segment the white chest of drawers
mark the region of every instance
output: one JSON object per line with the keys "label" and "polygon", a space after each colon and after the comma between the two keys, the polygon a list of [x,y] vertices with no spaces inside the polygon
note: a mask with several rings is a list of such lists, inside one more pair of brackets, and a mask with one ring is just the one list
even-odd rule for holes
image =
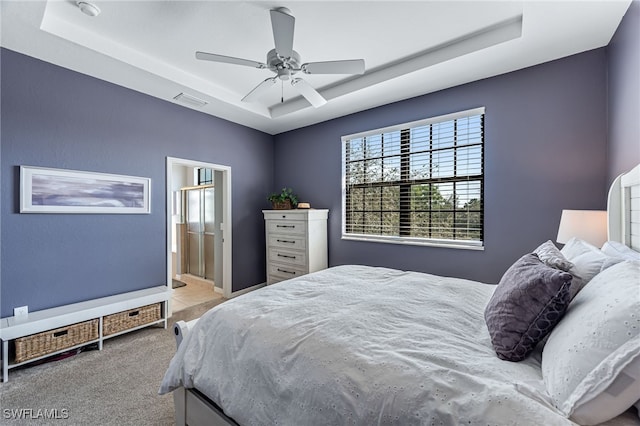
{"label": "white chest of drawers", "polygon": [[328,264],[327,241],[327,224],[328,210],[320,209],[300,209],[296,210],[263,210],[265,220],[267,269],[267,285],[327,268]]}

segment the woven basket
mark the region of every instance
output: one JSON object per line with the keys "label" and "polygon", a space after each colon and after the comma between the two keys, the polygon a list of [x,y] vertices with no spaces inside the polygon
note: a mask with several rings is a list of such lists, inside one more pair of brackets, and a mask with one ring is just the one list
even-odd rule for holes
{"label": "woven basket", "polygon": [[98,332],[99,320],[95,319],[89,321],[83,322],[36,334],[15,339],[15,363],[20,363],[32,359],[95,340],[97,340],[99,336]]}
{"label": "woven basket", "polygon": [[126,330],[157,321],[161,319],[161,303],[156,303],[158,304],[149,305],[129,310],[106,316],[103,319],[103,336],[107,336]]}
{"label": "woven basket", "polygon": [[291,200],[287,200],[285,201],[278,201],[272,202],[272,208],[275,210],[287,210],[292,209],[292,205]]}

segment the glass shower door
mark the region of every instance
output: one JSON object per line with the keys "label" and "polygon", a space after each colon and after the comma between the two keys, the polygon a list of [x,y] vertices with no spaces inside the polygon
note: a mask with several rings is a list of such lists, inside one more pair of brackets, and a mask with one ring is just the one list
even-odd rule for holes
{"label": "glass shower door", "polygon": [[215,243],[214,239],[215,233],[214,194],[214,188],[212,187],[202,189],[203,193],[203,248],[202,252],[204,269],[202,277],[212,281],[214,280],[214,247]]}
{"label": "glass shower door", "polygon": [[187,267],[187,272],[192,275],[203,276],[203,263],[202,259],[203,231],[202,222],[201,218],[202,214],[201,190],[198,189],[186,190],[187,195],[186,199],[187,203],[186,207],[187,227],[188,262]]}
{"label": "glass shower door", "polygon": [[188,248],[187,273],[194,275],[210,280],[214,281],[214,250],[215,224],[214,201],[214,187],[187,189],[186,194],[187,242]]}

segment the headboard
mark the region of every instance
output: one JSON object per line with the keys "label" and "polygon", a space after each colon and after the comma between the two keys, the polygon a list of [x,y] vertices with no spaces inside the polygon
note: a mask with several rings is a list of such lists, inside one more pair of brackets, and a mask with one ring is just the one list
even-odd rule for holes
{"label": "headboard", "polygon": [[620,242],[640,252],[640,165],[636,165],[632,170],[617,177],[612,184],[609,191],[607,211],[608,211],[608,239],[614,241]]}

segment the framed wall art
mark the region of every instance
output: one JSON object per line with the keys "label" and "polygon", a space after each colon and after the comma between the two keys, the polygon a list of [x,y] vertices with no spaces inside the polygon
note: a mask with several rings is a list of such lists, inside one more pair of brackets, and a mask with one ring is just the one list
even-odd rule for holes
{"label": "framed wall art", "polygon": [[150,214],[150,178],[111,174],[39,167],[29,166],[20,166],[20,213],[78,213],[117,214]]}

